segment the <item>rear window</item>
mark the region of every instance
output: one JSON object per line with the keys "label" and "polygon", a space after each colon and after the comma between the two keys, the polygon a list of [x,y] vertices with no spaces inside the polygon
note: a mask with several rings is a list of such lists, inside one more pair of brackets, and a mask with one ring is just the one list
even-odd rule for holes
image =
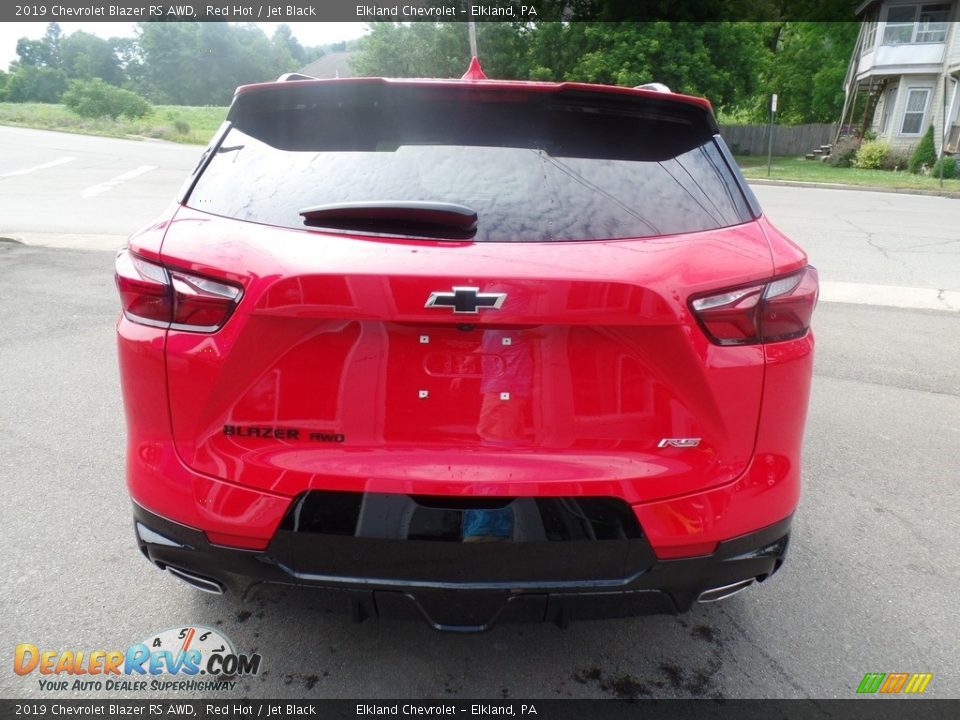
{"label": "rear window", "polygon": [[[577,91],[542,92],[467,87],[394,85],[383,83],[306,84],[302,86],[271,88],[238,95],[227,120],[233,124],[192,190],[186,204],[203,212],[288,228],[306,228],[301,210],[322,205],[345,203],[454,203],[477,211],[474,241],[566,241],[641,237],[707,230],[739,224],[751,218],[748,204],[720,149],[711,115],[703,108],[667,100]],[[402,227],[382,227],[374,234],[409,235]]]}

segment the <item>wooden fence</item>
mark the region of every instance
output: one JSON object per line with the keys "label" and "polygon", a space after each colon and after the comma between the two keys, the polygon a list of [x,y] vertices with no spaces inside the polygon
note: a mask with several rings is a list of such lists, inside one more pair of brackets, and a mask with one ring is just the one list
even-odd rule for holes
{"label": "wooden fence", "polygon": [[[775,125],[773,139],[773,156],[796,156],[801,157],[815,149],[832,142],[835,126],[831,124],[806,124],[790,126]],[[721,135],[735,155],[766,155],[768,150],[768,142],[769,124],[762,125],[721,125]]]}

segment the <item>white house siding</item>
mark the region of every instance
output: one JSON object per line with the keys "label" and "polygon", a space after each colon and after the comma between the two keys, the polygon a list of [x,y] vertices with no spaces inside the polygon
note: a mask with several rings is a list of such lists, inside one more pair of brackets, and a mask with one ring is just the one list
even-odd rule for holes
{"label": "white house siding", "polygon": [[[888,115],[887,126],[881,136],[895,148],[909,148],[916,144],[937,116],[937,104],[942,96],[937,87],[939,81],[937,75],[909,75],[898,78],[893,78],[888,83],[887,89],[890,95],[885,94],[883,102],[878,103],[873,120],[872,129],[879,134],[882,126],[883,114],[887,110],[885,101],[893,100],[893,111]],[[902,135],[901,131],[910,91],[910,89],[928,89],[932,97],[927,102],[919,133]]]}
{"label": "white house siding", "polygon": [[955,21],[951,23],[951,27],[948,31],[947,36],[947,64],[950,72],[955,74],[960,72],[960,16],[960,5],[954,11],[954,15]]}
{"label": "white house siding", "polygon": [[883,72],[886,68],[908,66],[926,66],[937,70],[945,58],[945,43],[926,43],[913,45],[909,44],[899,45],[879,45],[873,52],[864,57],[860,67],[861,72],[872,69]]}
{"label": "white house siding", "polygon": [[[944,128],[949,133],[952,125],[958,123],[958,117],[960,113],[958,98],[957,85],[960,80],[960,3],[956,3],[953,8],[950,23],[947,30],[944,68],[939,77],[940,91],[939,103],[936,117],[938,121],[935,131],[937,149],[942,145]],[[944,89],[946,92],[946,108],[944,108]],[[946,110],[946,124],[943,114]],[[948,79],[944,88],[944,78]]]}
{"label": "white house siding", "polygon": [[[960,2],[954,0],[948,20],[946,36],[943,43],[910,43],[891,45],[882,44],[889,6],[909,4],[935,4],[936,0],[908,2],[901,0],[889,0],[881,5],[873,4],[862,17],[877,21],[874,46],[856,58],[857,64],[856,78],[862,82],[869,82],[871,78],[887,78],[889,95],[885,93],[878,103],[872,122],[872,130],[896,148],[914,147],[932,123],[937,147],[942,143],[944,124],[944,77],[960,80]],[[930,95],[921,125],[920,133],[903,135],[901,131],[910,88],[928,87]],[[960,121],[960,93],[953,82],[948,81],[946,90],[947,114],[951,124]]]}

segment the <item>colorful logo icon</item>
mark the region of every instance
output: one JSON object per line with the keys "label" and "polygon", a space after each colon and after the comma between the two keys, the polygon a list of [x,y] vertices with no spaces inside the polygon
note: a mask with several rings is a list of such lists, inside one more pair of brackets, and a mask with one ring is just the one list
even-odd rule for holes
{"label": "colorful logo icon", "polygon": [[856,690],[857,694],[897,694],[901,693],[912,694],[922,694],[934,676],[930,673],[911,673],[901,672],[899,673],[866,673]]}

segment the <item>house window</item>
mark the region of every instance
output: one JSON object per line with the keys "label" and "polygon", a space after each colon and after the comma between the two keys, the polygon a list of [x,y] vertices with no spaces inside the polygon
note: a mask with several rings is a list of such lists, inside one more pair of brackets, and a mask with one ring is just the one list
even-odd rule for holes
{"label": "house window", "polygon": [[864,39],[862,47],[862,53],[864,54],[873,50],[875,44],[876,38],[877,22],[871,21],[866,23]]}
{"label": "house window", "polygon": [[888,45],[914,43],[944,43],[947,27],[947,20],[950,9],[950,4],[933,4],[929,5],[912,5],[894,6],[888,9],[882,44]]}
{"label": "house window", "polygon": [[950,5],[931,5],[929,6],[921,6],[919,16],[916,38],[917,43],[939,43],[945,40]]}
{"label": "house window", "polygon": [[898,87],[891,87],[885,91],[883,98],[881,122],[879,132],[880,135],[886,136],[890,130],[891,120],[895,109]]}
{"label": "house window", "polygon": [[905,135],[917,135],[921,133],[927,105],[930,95],[930,89],[926,88],[913,88],[908,91],[906,106],[904,111],[902,124],[900,134]]}

